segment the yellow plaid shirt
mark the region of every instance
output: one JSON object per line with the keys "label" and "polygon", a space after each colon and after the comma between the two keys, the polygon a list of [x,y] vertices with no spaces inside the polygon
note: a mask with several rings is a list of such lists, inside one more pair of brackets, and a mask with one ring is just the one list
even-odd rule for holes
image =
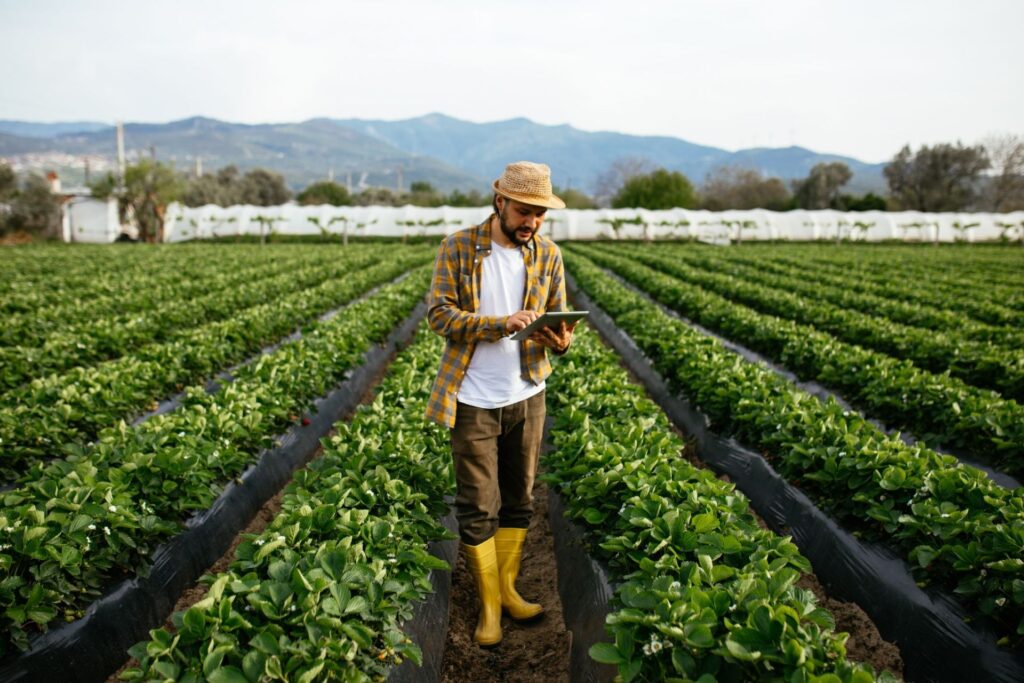
{"label": "yellow plaid shirt", "polygon": [[[450,234],[444,241],[436,258],[429,298],[428,321],[432,330],[444,337],[447,341],[425,414],[427,418],[449,428],[454,427],[458,392],[466,370],[473,356],[478,341],[499,341],[505,334],[507,317],[478,315],[483,259],[491,254],[490,228],[492,215],[485,223]],[[562,257],[559,248],[546,237],[535,235],[522,250],[526,272],[523,309],[541,312],[565,310],[565,289]],[[544,345],[524,339],[519,347],[523,378],[537,385],[547,378],[551,370]]]}

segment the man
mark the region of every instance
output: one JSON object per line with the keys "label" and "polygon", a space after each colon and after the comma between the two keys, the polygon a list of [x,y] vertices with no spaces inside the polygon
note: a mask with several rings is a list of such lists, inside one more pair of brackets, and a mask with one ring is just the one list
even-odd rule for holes
{"label": "man", "polygon": [[544,382],[551,371],[546,350],[563,354],[571,344],[575,323],[555,329],[545,327],[519,343],[508,338],[534,321],[543,312],[565,310],[564,272],[560,251],[550,240],[538,234],[548,209],[566,207],[553,193],[547,165],[519,161],[509,165],[494,183],[493,213],[483,224],[451,234],[443,243],[435,263],[428,313],[430,328],[448,340],[425,415],[450,429],[457,485],[456,510],[462,547],[478,588],[480,615],[474,638],[482,646],[496,645],[501,639],[501,615],[503,608],[516,621],[541,616],[542,606],[524,601],[515,588],[526,533],[532,514],[532,491],[545,419]]}

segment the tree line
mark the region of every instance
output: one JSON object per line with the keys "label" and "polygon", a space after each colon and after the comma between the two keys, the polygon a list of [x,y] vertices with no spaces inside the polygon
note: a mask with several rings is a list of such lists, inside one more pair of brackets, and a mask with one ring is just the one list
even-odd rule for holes
{"label": "tree line", "polygon": [[[878,210],[915,210],[931,212],[983,211],[1000,212],[1024,210],[1024,138],[1007,134],[974,146],[944,143],[912,149],[905,145],[882,170],[889,190],[884,197],[869,192],[860,196],[843,191],[854,174],[844,162],[817,163],[806,177],[788,182],[749,167],[723,166],[711,170],[698,187],[681,172],[656,167],[648,161],[632,157],[615,161],[598,177],[593,196],[573,188],[554,188],[570,208],[583,209],[600,207],[661,209],[682,208],[717,210],[761,208],[780,211],[797,209]],[[162,241],[166,207],[177,200],[188,206],[248,204],[274,207],[294,198],[282,175],[260,167],[242,173],[234,164],[202,175],[184,174],[156,160],[144,158],[127,167],[122,183],[111,172],[90,185],[94,197],[117,197],[122,221],[136,223],[142,240]],[[301,205],[402,205],[473,207],[490,205],[491,196],[475,189],[443,193],[424,180],[413,182],[407,192],[378,187],[365,188],[355,192],[332,180],[314,182],[293,196]],[[33,173],[19,180],[9,165],[0,162],[0,237],[12,233],[57,237],[61,198],[51,193],[48,181]]]}
{"label": "tree line", "polygon": [[640,158],[618,160],[599,178],[597,192],[613,208],[633,208],[664,209],[677,207],[716,210],[761,208],[780,211],[797,209],[858,211],[875,210],[912,210],[928,212],[986,211],[1001,212],[1024,210],[1024,140],[1016,136],[1003,136],[989,139],[984,145],[966,146],[960,143],[925,145],[915,151],[905,145],[882,170],[889,192],[884,196],[868,193],[856,196],[843,190],[854,174],[843,161],[819,163],[812,168],[807,177],[790,181],[789,186],[780,178],[767,176],[757,169],[726,165],[712,170],[698,189],[684,174],[654,167]]}

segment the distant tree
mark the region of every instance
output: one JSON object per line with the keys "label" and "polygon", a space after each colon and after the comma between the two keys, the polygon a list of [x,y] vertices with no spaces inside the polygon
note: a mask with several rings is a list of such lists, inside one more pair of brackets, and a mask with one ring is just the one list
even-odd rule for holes
{"label": "distant tree", "polygon": [[262,168],[257,168],[246,172],[241,182],[241,202],[247,204],[261,206],[276,206],[286,202],[291,198],[291,193],[285,183],[282,175]]}
{"label": "distant tree", "polygon": [[987,138],[983,143],[992,165],[993,174],[990,179],[986,196],[986,207],[996,212],[1006,212],[1024,210],[1024,139],[1017,135],[1007,134]]}
{"label": "distant tree", "polygon": [[0,235],[18,232],[24,232],[38,237],[55,238],[58,234],[61,216],[60,198],[52,193],[49,182],[43,177],[33,173],[28,175],[19,188],[16,177],[7,165],[3,164],[0,169]]}
{"label": "distant tree", "polygon": [[448,206],[455,207],[478,207],[487,206],[490,202],[490,198],[482,194],[479,190],[473,189],[466,193],[456,189],[451,192],[447,197],[445,202]]}
{"label": "distant tree", "polygon": [[811,170],[807,178],[793,181],[794,197],[799,207],[812,210],[838,208],[841,187],[851,179],[853,174],[849,167],[844,162],[828,162],[816,164]]}
{"label": "distant tree", "polygon": [[243,186],[241,174],[236,166],[230,165],[222,168],[213,173],[206,173],[201,176],[188,178],[182,198],[182,202],[188,206],[195,207],[210,204],[222,206],[230,206],[243,203]]}
{"label": "distant tree", "polygon": [[647,159],[639,157],[623,157],[612,162],[609,167],[598,176],[595,185],[595,199],[601,206],[608,206],[614,197],[630,178],[640,175],[649,174],[656,169],[654,163]]}
{"label": "distant tree", "polygon": [[12,167],[5,162],[0,162],[0,202],[4,202],[13,197],[18,190],[17,177]]}
{"label": "distant tree", "polygon": [[695,191],[689,180],[681,172],[671,172],[662,168],[647,174],[634,176],[625,183],[612,200],[612,207],[617,208],[644,208],[651,209],[694,208],[697,203]]}
{"label": "distant tree", "polygon": [[840,210],[854,212],[871,211],[885,211],[887,208],[887,203],[884,198],[873,193],[869,192],[861,196],[849,195],[840,195],[837,208]]}
{"label": "distant tree", "polygon": [[759,208],[782,211],[791,208],[791,195],[782,180],[776,177],[765,177],[763,173],[757,169],[734,166],[720,166],[709,172],[700,193],[701,207],[710,210],[717,211],[733,209],[741,210]]}
{"label": "distant tree", "polygon": [[596,209],[598,206],[594,199],[579,190],[568,188],[562,189],[554,186],[553,193],[560,198],[566,203],[566,208],[575,209]]}
{"label": "distant tree", "polygon": [[396,203],[401,204],[410,204],[418,206],[437,207],[441,206],[445,203],[446,197],[434,188],[432,184],[426,181],[413,181],[410,186],[410,192],[400,196]]}
{"label": "distant tree", "polygon": [[93,195],[99,198],[114,196],[118,199],[122,222],[131,216],[138,225],[140,239],[150,242],[163,242],[166,206],[182,197],[186,184],[173,168],[150,158],[141,158],[137,163],[126,168],[123,188],[119,191],[115,177],[109,173],[91,186]]}
{"label": "distant tree", "polygon": [[961,211],[971,207],[976,195],[975,187],[983,171],[991,166],[983,146],[965,147],[959,142],[955,145],[943,143],[933,147],[923,146],[914,154],[908,146],[904,146],[884,169],[891,196],[898,208],[930,212]]}
{"label": "distant tree", "polygon": [[333,181],[321,181],[309,185],[296,196],[298,203],[304,205],[319,205],[326,204],[336,206],[351,205],[352,199],[346,187]]}
{"label": "distant tree", "polygon": [[384,206],[392,206],[396,205],[396,196],[389,188],[379,187],[367,188],[356,194],[353,198],[353,203],[360,206],[369,206],[373,205]]}

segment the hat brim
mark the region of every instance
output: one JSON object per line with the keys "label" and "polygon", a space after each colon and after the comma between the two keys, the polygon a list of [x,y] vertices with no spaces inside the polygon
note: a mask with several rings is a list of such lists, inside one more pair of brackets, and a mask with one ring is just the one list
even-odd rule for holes
{"label": "hat brim", "polygon": [[499,188],[497,179],[492,184],[492,188],[494,192],[504,197],[530,205],[553,209],[562,209],[566,208],[565,202],[561,199],[553,194],[548,197],[541,197],[529,195],[521,195],[505,191]]}

